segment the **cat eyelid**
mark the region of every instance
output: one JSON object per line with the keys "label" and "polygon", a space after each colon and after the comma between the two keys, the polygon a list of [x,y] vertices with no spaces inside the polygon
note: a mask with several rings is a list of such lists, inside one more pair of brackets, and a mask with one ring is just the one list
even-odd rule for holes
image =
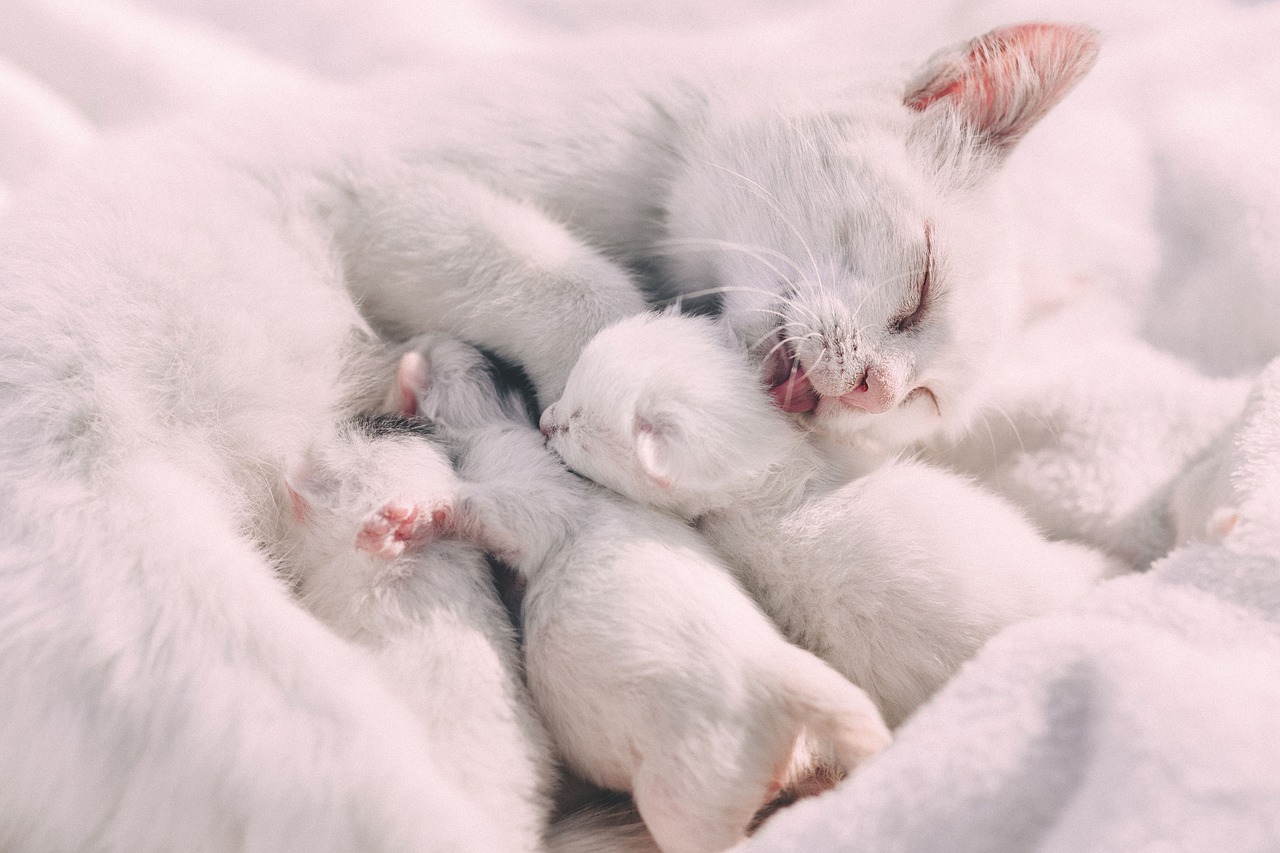
{"label": "cat eyelid", "polygon": [[916,326],[929,306],[933,273],[932,242],[932,225],[927,220],[924,227],[925,245],[925,260],[923,268],[923,272],[918,289],[916,305],[906,314],[898,319],[894,324],[894,329],[899,332],[906,332]]}

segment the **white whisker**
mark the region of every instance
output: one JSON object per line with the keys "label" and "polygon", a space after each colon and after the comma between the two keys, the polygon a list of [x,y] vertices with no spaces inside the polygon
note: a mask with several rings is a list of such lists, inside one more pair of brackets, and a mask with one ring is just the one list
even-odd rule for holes
{"label": "white whisker", "polygon": [[767,189],[757,182],[738,172],[725,166],[708,161],[702,161],[707,165],[725,172],[735,177],[756,190],[753,194],[769,205],[772,210],[797,239],[808,256],[813,269],[816,282],[819,286],[823,286],[820,268],[809,244],[800,230],[781,208],[776,199]]}

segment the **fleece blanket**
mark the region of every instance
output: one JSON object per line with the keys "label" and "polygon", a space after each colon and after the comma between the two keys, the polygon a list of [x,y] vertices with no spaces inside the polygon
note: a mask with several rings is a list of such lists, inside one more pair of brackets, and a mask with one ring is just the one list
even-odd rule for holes
{"label": "fleece blanket", "polygon": [[1073,610],[1018,625],[993,639],[954,680],[900,728],[895,745],[837,788],[778,813],[745,846],[748,851],[1280,851],[1280,635],[1280,360],[1280,72],[1280,3],[1221,0],[902,0],[718,0],[596,4],[581,0],[134,0],[0,0],[0,214],[12,193],[113,133],[275,85],[362,79],[400,66],[476,54],[500,63],[530,48],[574,44],[590,49],[678,50],[706,61],[729,58],[919,62],[935,49],[1002,24],[1039,19],[1080,20],[1099,26],[1107,40],[1097,69],[1021,146],[1008,166],[1027,253],[1023,274],[1032,303],[1026,332],[990,390],[991,404],[970,436],[934,456],[1012,499],[1051,534],[1086,541],[1127,561],[1135,572],[1104,583]]}

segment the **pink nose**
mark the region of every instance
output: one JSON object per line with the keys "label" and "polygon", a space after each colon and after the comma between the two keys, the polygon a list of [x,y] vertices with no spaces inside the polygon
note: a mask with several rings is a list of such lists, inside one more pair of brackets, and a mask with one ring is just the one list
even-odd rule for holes
{"label": "pink nose", "polygon": [[848,406],[866,411],[870,413],[882,413],[889,410],[892,406],[893,402],[891,389],[887,385],[874,371],[868,371],[859,385],[851,391],[841,395],[839,399]]}
{"label": "pink nose", "polygon": [[539,430],[544,438],[549,438],[554,434],[563,430],[563,427],[556,426],[552,408],[548,408],[543,414],[539,421]]}

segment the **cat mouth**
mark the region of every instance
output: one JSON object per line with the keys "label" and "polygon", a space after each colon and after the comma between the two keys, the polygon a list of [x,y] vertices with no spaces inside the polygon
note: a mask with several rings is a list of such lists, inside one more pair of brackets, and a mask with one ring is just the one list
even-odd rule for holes
{"label": "cat mouth", "polygon": [[769,357],[767,368],[770,383],[769,393],[775,405],[785,413],[804,413],[813,411],[819,403],[819,396],[812,386],[790,343],[785,341],[779,341]]}

